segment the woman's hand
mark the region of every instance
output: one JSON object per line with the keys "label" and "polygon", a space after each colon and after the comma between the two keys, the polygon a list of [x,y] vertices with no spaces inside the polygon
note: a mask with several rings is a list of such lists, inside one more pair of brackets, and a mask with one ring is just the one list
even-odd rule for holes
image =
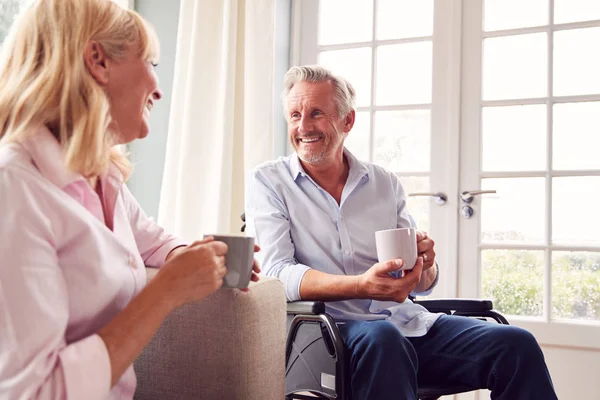
{"label": "woman's hand", "polygon": [[220,288],[223,283],[223,278],[226,274],[225,257],[228,250],[227,246],[224,242],[215,241],[213,237],[208,237],[200,241],[197,241],[186,247],[177,249],[177,252],[172,253],[155,278],[159,280],[163,289],[166,298],[175,308],[186,303],[206,297]]}
{"label": "woman's hand", "polygon": [[[253,269],[251,279],[251,281],[256,282],[260,279],[258,274],[259,274],[261,270],[258,262],[255,258],[253,264]],[[254,252],[258,252],[260,251],[260,247],[256,244],[254,247]],[[240,291],[248,292],[250,288],[244,288],[239,290],[242,290]]]}

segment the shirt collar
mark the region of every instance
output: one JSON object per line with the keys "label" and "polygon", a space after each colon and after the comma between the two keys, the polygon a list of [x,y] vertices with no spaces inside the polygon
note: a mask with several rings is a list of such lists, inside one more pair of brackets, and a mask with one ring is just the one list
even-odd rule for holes
{"label": "shirt collar", "polygon": [[304,176],[308,176],[307,175],[299,160],[298,154],[294,152],[291,156],[290,163],[290,170],[292,174],[293,179],[296,180],[300,175]]}
{"label": "shirt collar", "polygon": [[[350,168],[348,178],[348,182],[353,178],[359,179],[366,175],[368,176],[368,169],[365,164],[355,157],[348,149],[344,147],[343,151],[345,156],[348,161],[349,167]],[[298,153],[292,153],[290,161],[290,169],[293,179],[296,180],[300,176],[308,176],[301,163],[297,154]]]}
{"label": "shirt collar", "polygon": [[[64,161],[65,159],[64,151],[56,138],[47,127],[43,126],[34,129],[32,133],[19,142],[29,154],[32,160],[42,175],[58,187],[62,189],[77,181],[86,179],[82,175],[72,171],[67,168]],[[120,180],[121,175],[118,169],[111,162],[107,175],[99,178],[106,181],[113,183]]]}

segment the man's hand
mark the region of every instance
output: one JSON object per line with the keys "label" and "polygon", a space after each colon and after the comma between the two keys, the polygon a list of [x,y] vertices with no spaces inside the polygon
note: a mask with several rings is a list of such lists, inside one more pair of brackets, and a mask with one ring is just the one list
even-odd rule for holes
{"label": "man's hand", "polygon": [[434,250],[434,246],[435,244],[433,240],[429,238],[426,232],[417,231],[417,252],[419,256],[423,258],[423,271],[427,270],[432,267],[435,263],[435,258],[436,254]]}
{"label": "man's hand", "polygon": [[423,270],[420,281],[417,285],[415,289],[416,292],[424,292],[430,288],[435,280],[438,273],[435,261],[434,241],[428,237],[427,233],[418,230],[417,235],[417,251],[419,256],[423,258]]}
{"label": "man's hand", "polygon": [[358,276],[357,291],[360,298],[372,299],[374,300],[404,302],[420,281],[423,268],[423,257],[418,257],[417,262],[412,270],[406,270],[401,278],[393,278],[388,273],[397,270],[403,266],[403,260],[399,259],[375,264],[368,270],[364,273]]}

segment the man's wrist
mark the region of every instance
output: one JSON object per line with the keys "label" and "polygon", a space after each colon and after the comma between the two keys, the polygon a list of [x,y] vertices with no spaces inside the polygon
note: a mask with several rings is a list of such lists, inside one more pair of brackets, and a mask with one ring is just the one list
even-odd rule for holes
{"label": "man's wrist", "polygon": [[438,277],[439,271],[439,269],[437,261],[434,261],[434,263],[430,269],[431,270],[433,270],[433,273],[431,273],[431,282],[426,289],[427,290],[428,290],[432,289],[436,282]]}
{"label": "man's wrist", "polygon": [[362,290],[361,279],[361,275],[357,275],[353,276],[348,276],[353,279],[353,283],[352,285],[353,289],[352,298],[359,299],[363,299],[364,297]]}

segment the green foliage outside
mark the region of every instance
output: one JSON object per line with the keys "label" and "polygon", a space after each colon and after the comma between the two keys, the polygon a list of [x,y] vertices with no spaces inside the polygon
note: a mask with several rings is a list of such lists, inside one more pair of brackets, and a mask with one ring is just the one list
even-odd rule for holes
{"label": "green foliage outside", "polygon": [[[543,312],[544,252],[538,251],[491,250],[482,251],[482,296],[494,300],[495,309],[508,315],[541,316]],[[552,318],[596,320],[600,321],[600,253],[570,252],[554,252],[552,266]]]}

